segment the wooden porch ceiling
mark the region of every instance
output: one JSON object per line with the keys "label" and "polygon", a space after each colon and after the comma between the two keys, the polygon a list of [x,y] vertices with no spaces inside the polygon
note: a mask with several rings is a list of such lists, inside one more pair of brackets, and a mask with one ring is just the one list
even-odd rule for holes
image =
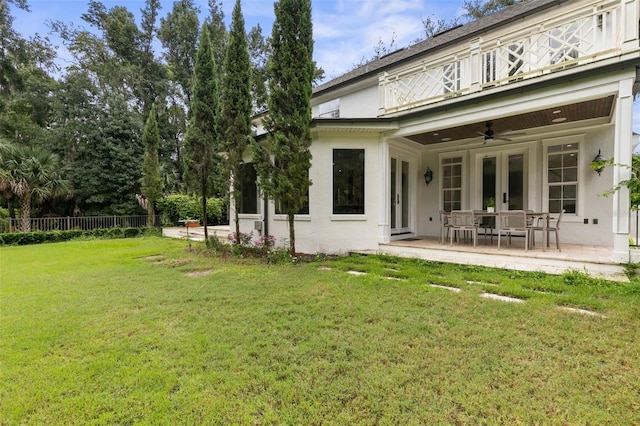
{"label": "wooden porch ceiling", "polygon": [[[612,95],[604,98],[577,103],[563,105],[538,111],[491,119],[492,130],[496,139],[500,136],[508,139],[510,133],[557,124],[575,122],[592,119],[608,117],[612,116],[615,97]],[[487,128],[487,122],[480,122],[409,136],[408,139],[424,145],[475,138],[482,140],[483,136],[478,133],[484,133]]]}

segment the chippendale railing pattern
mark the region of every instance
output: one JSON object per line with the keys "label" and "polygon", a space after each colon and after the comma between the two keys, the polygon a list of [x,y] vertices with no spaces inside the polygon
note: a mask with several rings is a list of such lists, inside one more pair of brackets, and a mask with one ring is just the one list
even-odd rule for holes
{"label": "chippendale railing pattern", "polygon": [[379,114],[383,115],[422,106],[450,98],[581,65],[618,54],[621,48],[620,35],[622,24],[620,1],[610,1],[575,10],[546,21],[524,26],[521,20],[515,30],[489,38],[475,39],[454,51],[449,51],[445,57],[425,57],[419,62],[397,71],[385,73],[380,76],[381,102]]}

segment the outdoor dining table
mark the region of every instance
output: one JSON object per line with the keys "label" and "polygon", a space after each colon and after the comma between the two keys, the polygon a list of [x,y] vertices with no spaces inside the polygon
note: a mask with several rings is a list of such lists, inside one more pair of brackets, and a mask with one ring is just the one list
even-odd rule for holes
{"label": "outdoor dining table", "polygon": [[[542,219],[543,243],[543,251],[546,251],[549,236],[548,235],[548,230],[550,218],[550,212],[542,212],[526,211],[526,216],[533,219]],[[474,213],[474,217],[482,218],[485,217],[490,217],[497,218],[500,214],[497,212],[489,212],[485,211],[475,210]]]}

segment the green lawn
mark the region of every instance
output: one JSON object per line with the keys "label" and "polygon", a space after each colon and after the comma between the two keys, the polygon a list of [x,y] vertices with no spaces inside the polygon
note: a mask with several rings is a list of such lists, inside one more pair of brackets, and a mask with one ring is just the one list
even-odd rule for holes
{"label": "green lawn", "polygon": [[[0,248],[0,424],[495,424],[640,424],[640,283],[635,279],[625,284],[591,280],[578,273],[558,277],[382,257],[350,257],[293,265],[270,265],[254,260],[221,260],[184,241],[149,237],[123,240],[97,240]],[[520,305],[480,297],[483,291],[527,300]],[[560,306],[588,309],[598,316],[563,311]],[[461,288],[459,294],[430,284]],[[351,275],[347,271],[362,271],[366,275]]]}

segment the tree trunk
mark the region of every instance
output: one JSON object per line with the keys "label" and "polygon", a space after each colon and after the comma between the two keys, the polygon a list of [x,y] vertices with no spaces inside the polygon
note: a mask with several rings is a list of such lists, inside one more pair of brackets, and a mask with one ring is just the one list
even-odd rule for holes
{"label": "tree trunk", "polygon": [[30,208],[31,204],[31,194],[26,194],[21,197],[20,204],[20,230],[24,232],[30,232],[31,230]]}
{"label": "tree trunk", "polygon": [[294,218],[294,214],[290,213],[289,215],[288,213],[289,229],[289,243],[290,253],[291,257],[296,255],[295,244],[295,237]]}
{"label": "tree trunk", "polygon": [[236,244],[240,244],[240,234],[239,215],[240,201],[239,197],[238,197],[234,195],[234,206],[235,228],[235,242]]}
{"label": "tree trunk", "polygon": [[207,217],[207,200],[206,193],[207,195],[206,186],[206,174],[203,170],[202,177],[202,208],[203,214],[204,236],[205,240],[208,244],[208,238]]}
{"label": "tree trunk", "polygon": [[149,201],[147,211],[147,226],[151,228],[155,227],[155,214],[154,203]]}

